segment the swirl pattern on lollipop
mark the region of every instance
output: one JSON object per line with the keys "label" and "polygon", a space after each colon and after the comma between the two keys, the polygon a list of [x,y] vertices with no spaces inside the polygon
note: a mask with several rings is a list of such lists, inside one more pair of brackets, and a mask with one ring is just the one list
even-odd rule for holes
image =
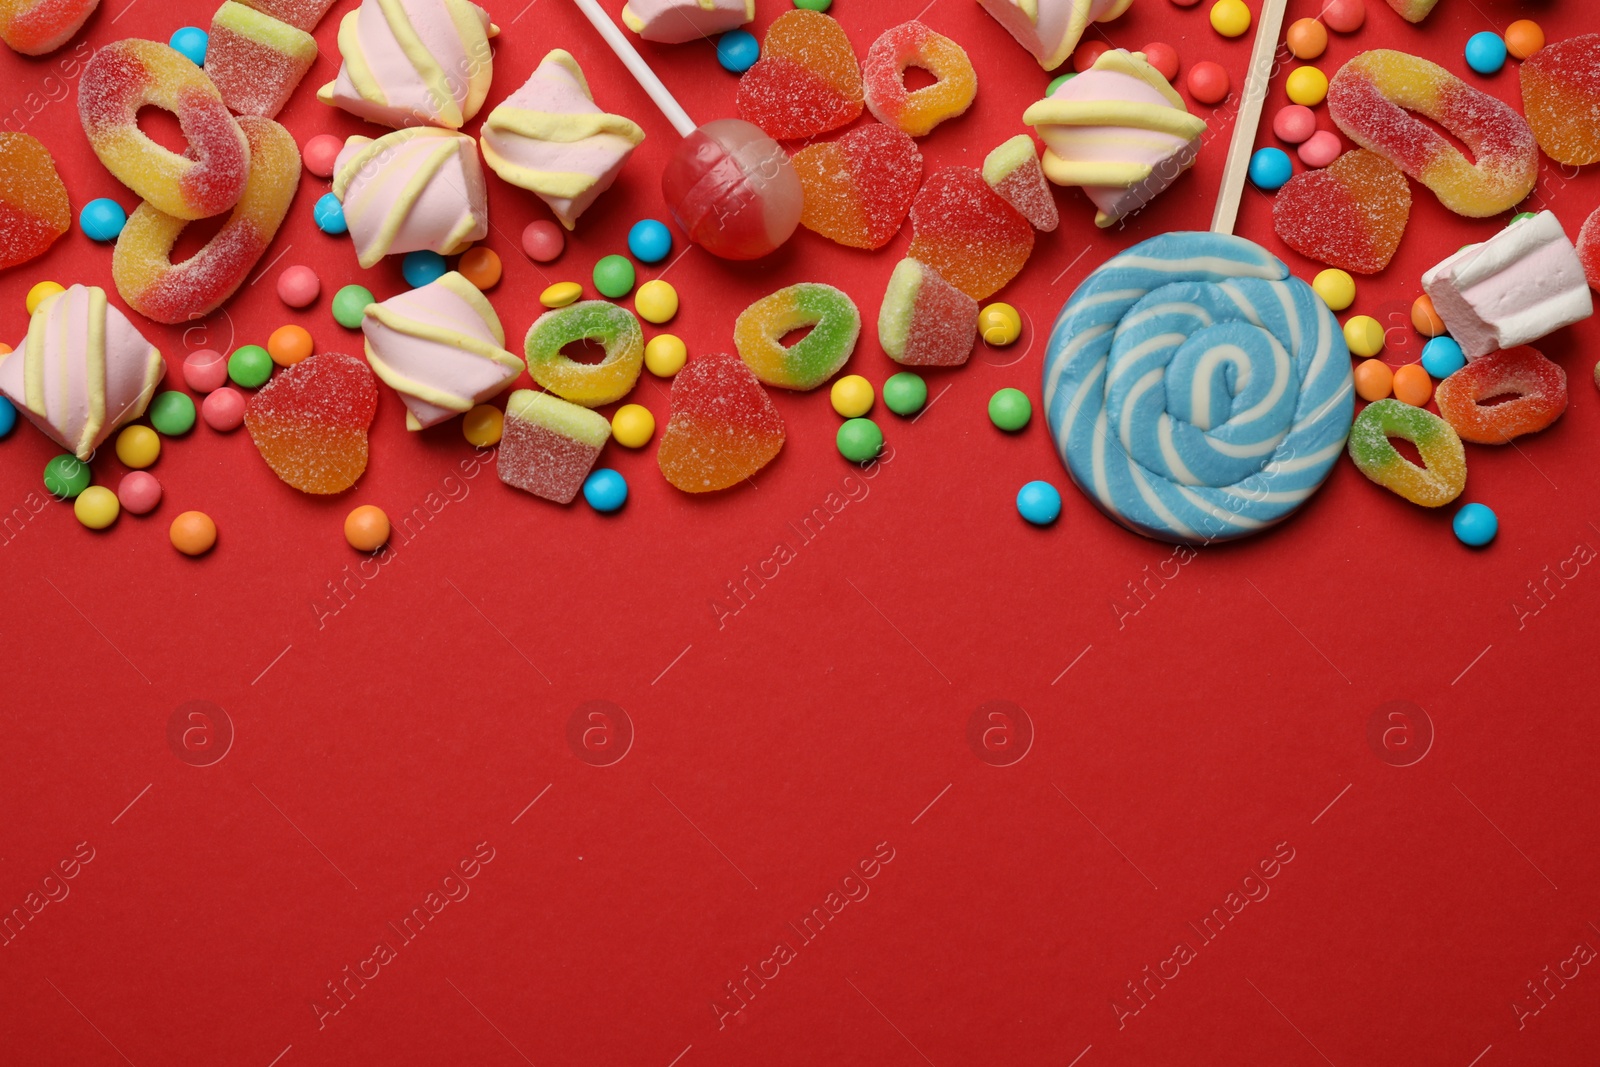
{"label": "swirl pattern on lollipop", "polygon": [[1074,293],[1055,324],[1044,364],[1043,401],[1059,453],[1074,481],[1108,515],[1131,530],[1159,540],[1200,543],[1244,537],[1286,518],[1320,486],[1339,457],[1352,423],[1354,398],[1348,354],[1339,325],[1320,298],[1267,251],[1241,237],[1176,231],[1142,242],[1102,265]]}

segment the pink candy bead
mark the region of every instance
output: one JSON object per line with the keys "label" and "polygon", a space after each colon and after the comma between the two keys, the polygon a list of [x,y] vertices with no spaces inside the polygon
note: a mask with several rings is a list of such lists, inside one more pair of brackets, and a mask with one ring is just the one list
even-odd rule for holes
{"label": "pink candy bead", "polygon": [[343,147],[343,141],[338,137],[327,134],[321,134],[310,139],[305,145],[302,151],[303,162],[307,170],[318,177],[329,178],[333,175],[336,158]]}
{"label": "pink candy bead", "polygon": [[1316,132],[1316,117],[1310,108],[1298,104],[1285,106],[1276,113],[1273,123],[1273,129],[1276,136],[1287,143],[1296,144],[1304,142]]}
{"label": "pink candy bead", "polygon": [[227,358],[220,353],[209,349],[202,349],[189,354],[184,361],[183,370],[184,379],[189,388],[198,393],[208,393],[222,386],[228,380]]}
{"label": "pink candy bead", "polygon": [[1331,164],[1342,154],[1343,146],[1337,134],[1325,130],[1316,132],[1298,148],[1298,155],[1307,166],[1318,168],[1325,167]]}
{"label": "pink candy bead", "polygon": [[153,510],[160,502],[162,495],[162,488],[158,480],[148,472],[140,470],[127,473],[119,483],[117,491],[118,500],[124,510],[135,515],[143,515]]}
{"label": "pink candy bead", "polygon": [[237,429],[243,422],[246,404],[244,397],[236,390],[230,387],[222,387],[207,395],[201,405],[201,415],[209,427],[220,432],[228,432]]}
{"label": "pink candy bead", "polygon": [[556,224],[547,220],[538,220],[528,224],[522,235],[522,247],[529,258],[536,262],[550,262],[560,256],[564,248],[565,238],[563,230]]}
{"label": "pink candy bead", "polygon": [[284,270],[279,276],[277,283],[278,294],[285,304],[291,307],[298,308],[310,305],[317,299],[321,287],[320,278],[314,270],[304,265],[292,265]]}
{"label": "pink candy bead", "polygon": [[1363,25],[1365,14],[1364,0],[1325,0],[1320,17],[1328,28],[1341,33],[1353,33]]}

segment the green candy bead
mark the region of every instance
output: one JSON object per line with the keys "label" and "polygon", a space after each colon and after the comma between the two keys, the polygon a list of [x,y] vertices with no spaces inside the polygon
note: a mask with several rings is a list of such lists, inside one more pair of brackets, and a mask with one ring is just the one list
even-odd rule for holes
{"label": "green candy bead", "polygon": [[831,0],[793,0],[794,8],[822,12],[828,11],[831,6]]}
{"label": "green candy bead", "polygon": [[72,454],[61,454],[48,461],[44,468],[43,479],[46,491],[59,499],[66,500],[75,498],[91,485],[91,473],[89,467]]}
{"label": "green candy bead", "polygon": [[989,402],[988,409],[989,416],[994,425],[1000,429],[1009,432],[1016,432],[1027,426],[1031,418],[1032,408],[1029,398],[1020,390],[1013,388],[1004,388],[993,394]]}
{"label": "green candy bead", "polygon": [[1048,97],[1054,94],[1057,88],[1062,84],[1076,76],[1076,72],[1067,72],[1053,79],[1048,85],[1046,95]]}
{"label": "green candy bead", "polygon": [[265,383],[271,376],[273,364],[270,354],[265,348],[255,345],[248,345],[238,348],[230,357],[228,363],[228,373],[231,380],[237,385],[244,388],[255,388]]}
{"label": "green candy bead", "polygon": [[340,325],[350,329],[360,328],[366,307],[376,301],[371,291],[361,285],[345,285],[336,293],[332,302],[332,312],[335,319]]}
{"label": "green candy bead", "polygon": [[167,391],[157,395],[148,406],[147,413],[152,426],[160,433],[166,436],[178,436],[188,432],[194,426],[196,419],[196,407],[189,395],[176,391]]}
{"label": "green candy bead", "polygon": [[884,403],[893,413],[903,416],[914,415],[921,411],[927,401],[928,391],[925,380],[919,375],[912,372],[899,372],[887,379],[882,386],[882,395]]}
{"label": "green candy bead", "polygon": [[596,289],[604,296],[615,299],[625,296],[633,289],[636,277],[633,265],[625,256],[612,254],[602,258],[594,265],[593,278]]}
{"label": "green candy bead", "polygon": [[1511,223],[1514,224],[1523,220],[1536,217],[1536,213],[1530,212],[1522,212],[1517,214],[1511,219]]}
{"label": "green candy bead", "polygon": [[853,462],[862,463],[875,459],[882,450],[884,441],[882,430],[869,418],[854,418],[843,423],[837,432],[836,443],[840,454]]}

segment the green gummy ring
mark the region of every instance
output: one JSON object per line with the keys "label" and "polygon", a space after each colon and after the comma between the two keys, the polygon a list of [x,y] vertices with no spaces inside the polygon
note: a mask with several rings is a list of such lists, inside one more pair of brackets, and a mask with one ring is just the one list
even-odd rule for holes
{"label": "green gummy ring", "polygon": [[[857,307],[845,292],[823,283],[798,283],[777,291],[753,303],[740,314],[735,324],[735,344],[741,358],[764,384],[801,391],[816,388],[842,368],[852,354],[860,334],[861,320]],[[810,326],[810,333],[790,347],[781,342],[789,332]]]}
{"label": "green gummy ring", "polygon": [[[643,332],[638,320],[629,309],[604,301],[582,301],[544,313],[529,329],[524,346],[528,371],[535,382],[568,401],[595,408],[622,398],[634,387],[643,366]],[[577,341],[598,341],[604,345],[605,357],[597,364],[578,363],[562,353],[562,348]]]}

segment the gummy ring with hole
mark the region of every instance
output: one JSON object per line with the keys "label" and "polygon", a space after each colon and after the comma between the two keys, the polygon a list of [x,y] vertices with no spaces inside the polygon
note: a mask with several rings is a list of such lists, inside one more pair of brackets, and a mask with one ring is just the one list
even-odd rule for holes
{"label": "gummy ring with hole", "polygon": [[[1456,499],[1464,489],[1467,474],[1463,444],[1455,429],[1446,421],[1423,408],[1413,406],[1396,399],[1384,399],[1369,404],[1353,421],[1347,450],[1355,464],[1366,477],[1411,502],[1426,507],[1440,507]],[[1397,436],[1414,444],[1426,466],[1420,468],[1401,455],[1388,438]]]}
{"label": "gummy ring with hole", "polygon": [[[1471,362],[1439,383],[1434,396],[1440,413],[1463,440],[1481,444],[1506,444],[1514,437],[1543,430],[1560,418],[1568,404],[1567,376],[1564,369],[1529,346],[1497,351]],[[1480,401],[1513,395],[1514,399],[1486,406]]]}
{"label": "gummy ring with hole", "polygon": [[[849,296],[840,289],[821,283],[796,283],[760,299],[741,312],[735,323],[735,344],[742,360],[763,384],[804,392],[822,384],[846,363],[855,349],[861,326],[860,312]],[[792,345],[783,345],[783,339],[789,332],[810,327],[810,333]]]}
{"label": "gummy ring with hole", "polygon": [[[1362,53],[1339,68],[1326,95],[1331,117],[1343,132],[1361,146],[1384,155],[1412,177],[1430,187],[1447,209],[1466,217],[1487,217],[1512,208],[1532,191],[1538,176],[1538,147],[1528,122],[1507,104],[1471,86],[1434,63],[1399,51],[1380,49]],[[1408,111],[1415,111],[1443,127],[1471,149],[1475,160],[1471,163],[1452,143]]]}
{"label": "gummy ring with hole", "polygon": [[[97,156],[111,173],[156,209],[177,218],[190,220],[217,215],[233,207],[243,195],[249,173],[250,151],[246,136],[227,109],[211,79],[189,59],[165,44],[127,38],[97,50],[83,72],[79,93],[79,113],[83,128]],[[155,106],[175,114],[190,147],[182,156],[158,144],[138,128],[137,115],[143,106]]]}
{"label": "gummy ring with hole", "polygon": [[[962,115],[974,101],[978,80],[968,54],[959,44],[915,20],[886,30],[872,45],[862,68],[866,104],[876,118],[915,137],[926,135],[942,121]],[[904,82],[905,69],[912,66],[926,70],[937,79],[934,83],[910,92]]]}
{"label": "gummy ring with hole", "polygon": [[222,305],[242,284],[269,245],[287,213],[298,183],[301,164],[299,151],[293,136],[274,120],[243,115],[236,121],[247,137],[250,153],[249,179],[244,192],[226,223],[196,254],[174,266],[169,257],[187,221],[159,211],[147,201],[132,213],[116,243],[112,264],[113,279],[124,300],[139,313],[156,322],[174,324],[200,318]]}
{"label": "gummy ring with hole", "polygon": [[[568,401],[593,408],[619,400],[633,388],[643,368],[643,334],[638,319],[627,309],[605,301],[582,301],[545,313],[531,325],[524,343],[528,372],[535,382]],[[599,341],[606,352],[600,363],[589,364],[577,362],[561,352],[566,345],[580,341]]]}

